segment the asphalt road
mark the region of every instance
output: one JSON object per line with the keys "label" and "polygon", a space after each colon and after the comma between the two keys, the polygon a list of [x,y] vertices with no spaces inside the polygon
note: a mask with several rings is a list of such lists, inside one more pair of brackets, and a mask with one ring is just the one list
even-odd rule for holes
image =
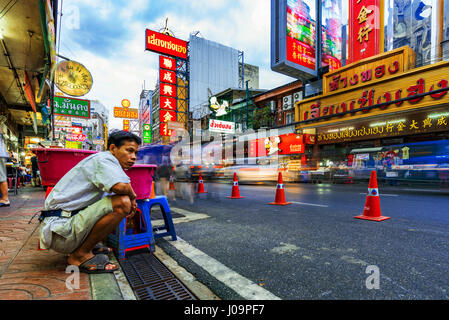
{"label": "asphalt road", "polygon": [[[365,185],[345,185],[285,184],[285,200],[295,202],[286,206],[274,206],[267,203],[274,201],[276,187],[272,185],[239,185],[240,193],[245,199],[226,199],[231,193],[231,184],[205,183],[207,194],[199,194],[192,205],[178,197],[176,201],[169,201],[172,207],[207,214],[209,218],[177,224],[176,229],[178,236],[192,246],[280,299],[449,299],[449,193],[405,190],[399,187],[379,188],[382,214],[391,218],[381,222],[359,220],[353,217],[363,213],[367,189]],[[195,258],[188,257],[168,239],[157,240],[157,244],[221,298],[225,300],[242,299],[242,292],[232,288],[199,265]]]}

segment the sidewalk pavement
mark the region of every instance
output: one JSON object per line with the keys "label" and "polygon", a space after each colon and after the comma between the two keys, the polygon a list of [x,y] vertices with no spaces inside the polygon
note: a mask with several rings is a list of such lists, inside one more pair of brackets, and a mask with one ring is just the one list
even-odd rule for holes
{"label": "sidewalk pavement", "polygon": [[[90,275],[83,273],[79,273],[79,287],[70,272],[66,273],[66,255],[57,253],[51,250],[38,250],[39,228],[38,215],[34,218],[30,224],[28,222],[32,216],[43,208],[45,193],[43,188],[24,186],[17,195],[9,194],[10,207],[0,207],[0,300],[123,300],[136,299],[123,273]],[[69,286],[65,285],[68,279]]]}

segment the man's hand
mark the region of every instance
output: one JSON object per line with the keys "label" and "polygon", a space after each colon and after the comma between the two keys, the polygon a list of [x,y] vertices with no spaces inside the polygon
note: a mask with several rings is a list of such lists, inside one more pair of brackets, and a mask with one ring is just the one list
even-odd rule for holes
{"label": "man's hand", "polygon": [[131,209],[130,214],[125,217],[127,218],[132,218],[135,214],[137,211],[137,203],[135,199],[135,198],[131,200]]}

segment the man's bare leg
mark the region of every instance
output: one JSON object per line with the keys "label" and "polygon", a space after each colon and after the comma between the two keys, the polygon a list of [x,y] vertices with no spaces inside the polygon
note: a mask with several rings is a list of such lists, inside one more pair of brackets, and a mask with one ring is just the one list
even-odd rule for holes
{"label": "man's bare leg", "polygon": [[0,191],[1,195],[0,202],[7,203],[9,202],[8,195],[8,185],[7,181],[2,181],[4,182],[0,182]]}
{"label": "man's bare leg", "polygon": [[[97,243],[105,239],[131,211],[131,202],[128,196],[112,196],[112,203],[113,211],[99,219],[90,232],[83,244],[68,256],[68,262],[69,264],[78,266],[95,256],[92,252],[92,250]],[[105,267],[107,271],[118,267],[113,264],[109,264]]]}

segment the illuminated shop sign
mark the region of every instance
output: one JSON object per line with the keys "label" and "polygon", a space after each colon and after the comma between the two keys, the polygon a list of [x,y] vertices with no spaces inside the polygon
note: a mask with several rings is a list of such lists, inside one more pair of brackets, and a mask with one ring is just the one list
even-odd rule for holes
{"label": "illuminated shop sign", "polygon": [[381,16],[380,7],[380,0],[349,0],[349,31],[350,35],[349,48],[349,56],[350,62],[354,62],[375,55],[379,53],[380,39],[381,34],[380,21]]}
{"label": "illuminated shop sign", "polygon": [[176,112],[168,110],[160,109],[160,122],[176,121]]}
{"label": "illuminated shop sign", "polygon": [[175,98],[160,96],[160,108],[163,109],[176,110],[176,100]]}
{"label": "illuminated shop sign", "polygon": [[130,108],[128,108],[114,107],[114,117],[123,118],[138,119],[138,109]]}
{"label": "illuminated shop sign", "polygon": [[160,135],[163,136],[171,136],[175,131],[168,128],[168,124],[163,122],[161,122],[160,125]]}
{"label": "illuminated shop sign", "polygon": [[300,121],[320,121],[320,124],[329,122],[361,118],[386,113],[415,109],[434,105],[436,103],[441,104],[449,102],[449,97],[446,90],[440,90],[448,88],[449,80],[449,62],[442,62],[433,65],[415,69],[393,78],[390,80],[378,81],[375,86],[366,86],[358,88],[355,90],[348,90],[338,94],[331,94],[306,100],[300,103],[298,108]]}
{"label": "illuminated shop sign", "polygon": [[178,57],[183,59],[187,59],[187,42],[180,39],[169,36],[161,33],[146,29],[146,35],[145,46],[146,50],[175,57]]}
{"label": "illuminated shop sign", "polygon": [[164,83],[160,83],[160,96],[163,96],[176,97],[176,86],[174,85]]}
{"label": "illuminated shop sign", "polygon": [[176,60],[172,58],[166,57],[162,55],[159,56],[160,68],[169,70],[174,71],[176,70]]}
{"label": "illuminated shop sign", "polygon": [[210,119],[209,122],[209,131],[214,132],[227,133],[231,134],[235,133],[235,122],[222,121],[220,120]]}
{"label": "illuminated shop sign", "polygon": [[391,77],[402,73],[408,70],[414,66],[415,56],[413,51],[407,46],[403,47],[363,61],[364,62],[354,63],[333,72],[329,72],[323,76],[323,94],[329,93],[362,86],[374,81]]}
{"label": "illuminated shop sign", "polygon": [[342,50],[342,25],[341,21],[342,11],[342,0],[321,0],[322,20],[322,66],[329,65],[329,69],[330,71],[338,69],[341,67]]}
{"label": "illuminated shop sign", "polygon": [[283,135],[251,140],[249,142],[249,157],[257,157],[273,155],[282,155],[297,154],[304,153],[304,149],[303,135],[298,135],[293,133]]}
{"label": "illuminated shop sign", "polygon": [[449,109],[445,108],[438,111],[415,112],[404,116],[389,117],[385,119],[379,120],[361,122],[350,126],[331,127],[321,128],[317,129],[317,144],[340,143],[350,141],[365,140],[382,138],[433,132],[444,131],[449,130]]}
{"label": "illuminated shop sign", "polygon": [[128,119],[124,119],[123,122],[123,130],[125,131],[129,131],[130,129],[130,120]]}
{"label": "illuminated shop sign", "polygon": [[54,106],[53,113],[56,115],[60,115],[73,117],[90,118],[90,100],[84,100],[66,97],[60,96],[55,96],[53,102],[54,100]]}

